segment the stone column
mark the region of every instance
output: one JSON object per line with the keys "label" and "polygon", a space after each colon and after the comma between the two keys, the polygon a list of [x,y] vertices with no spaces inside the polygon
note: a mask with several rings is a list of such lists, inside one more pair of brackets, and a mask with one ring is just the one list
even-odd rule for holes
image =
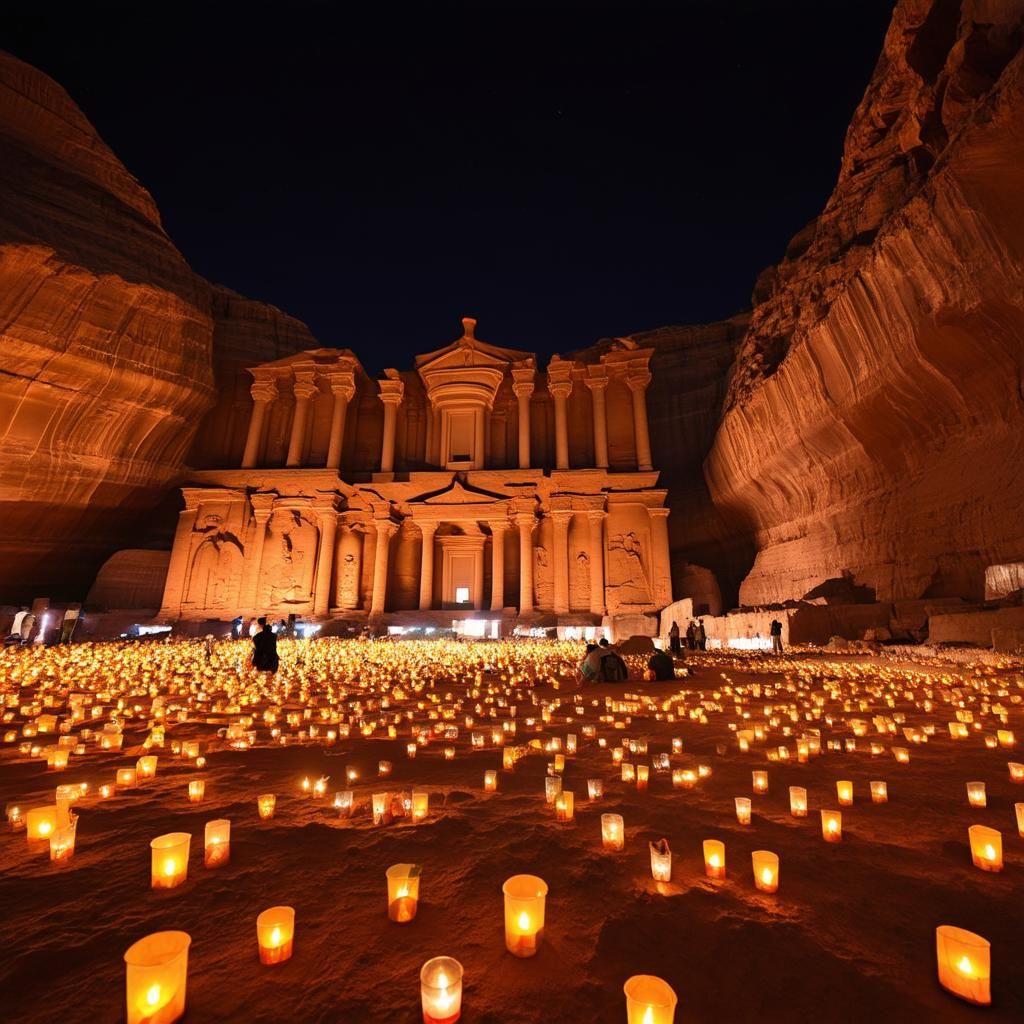
{"label": "stone column", "polygon": [[646,390],[652,378],[650,373],[631,374],[626,380],[632,395],[635,443],[637,458],[637,468],[641,471],[649,471],[653,469],[652,462],[646,403]]}
{"label": "stone column", "polygon": [[554,400],[556,444],[556,468],[562,470],[569,468],[568,429],[567,418],[567,399],[572,389],[572,384],[570,380],[549,380],[548,389]]}
{"label": "stone column", "polygon": [[375,555],[370,616],[379,616],[384,613],[387,593],[387,578],[389,562],[389,543],[397,528],[396,524],[389,520],[376,519],[374,523],[377,539]]}
{"label": "stone column", "polygon": [[419,601],[419,610],[428,610],[432,609],[433,593],[434,551],[434,540],[438,524],[430,521],[418,522],[422,537],[422,544]]}
{"label": "stone column", "polygon": [[477,550],[474,565],[473,596],[473,605],[475,610],[483,610],[486,606],[483,595],[484,575],[484,554],[485,538]]}
{"label": "stone column", "polygon": [[554,613],[559,614],[568,614],[569,610],[568,538],[568,531],[573,512],[566,510],[553,510],[551,514],[554,539]]}
{"label": "stone column", "polygon": [[505,561],[505,553],[504,549],[505,535],[508,524],[506,520],[497,520],[490,523],[492,536],[492,582],[490,607],[492,611],[501,611],[504,607]]}
{"label": "stone column", "polygon": [[160,618],[179,618],[186,580],[188,573],[193,533],[198,511],[198,501],[186,494],[186,507],[180,511],[169,562]]}
{"label": "stone column", "polygon": [[294,387],[295,401],[295,408],[286,463],[286,467],[293,468],[302,466],[306,437],[306,432],[311,402],[318,390],[314,371],[296,371],[296,382]]}
{"label": "stone column", "polygon": [[473,469],[481,470],[486,468],[487,460],[487,440],[486,419],[489,414],[489,408],[485,405],[479,409],[475,424],[475,432]]}
{"label": "stone column", "polygon": [[425,400],[426,404],[425,413],[426,420],[425,429],[424,458],[424,463],[430,465],[433,463],[432,454],[435,426],[435,420],[434,413],[429,396]]}
{"label": "stone column", "polygon": [[662,507],[648,509],[651,520],[652,544],[652,568],[654,580],[654,598],[659,607],[664,607],[671,603],[673,598],[672,591],[670,545],[667,521],[670,509]]}
{"label": "stone column", "polygon": [[314,616],[325,617],[329,614],[330,600],[330,586],[332,577],[335,551],[335,538],[337,526],[337,512],[332,506],[319,511],[320,540],[316,570],[314,594]]}
{"label": "stone column", "polygon": [[533,611],[534,572],[532,535],[536,524],[535,516],[528,512],[523,512],[516,515],[515,520],[519,531],[520,551],[520,613],[528,613]]}
{"label": "stone column", "polygon": [[592,394],[593,416],[593,428],[595,459],[595,464],[598,468],[607,469],[609,464],[608,455],[607,428],[607,419],[605,394],[609,381],[605,371],[601,374],[588,377],[585,382]]}
{"label": "stone column", "polygon": [[518,405],[518,461],[520,469],[530,469],[530,415],[531,399],[534,389],[534,381],[535,371],[531,369],[512,369],[513,391],[516,396]]}
{"label": "stone column", "polygon": [[592,614],[604,616],[606,609],[605,599],[604,560],[605,543],[603,525],[606,514],[603,510],[590,510],[588,514],[590,533],[589,555],[590,559],[590,609]]}
{"label": "stone column", "polygon": [[396,371],[386,371],[386,379],[378,381],[380,390],[379,397],[384,404],[384,418],[381,460],[381,473],[392,473],[394,468],[394,460],[397,418],[397,411],[404,394],[404,385]]}
{"label": "stone column", "polygon": [[270,405],[278,396],[278,391],[274,380],[256,380],[251,387],[251,393],[254,403],[241,465],[242,468],[255,468],[258,462],[266,425],[266,414]]}
{"label": "stone column", "polygon": [[327,469],[340,469],[343,449],[345,426],[348,405],[355,392],[354,375],[350,372],[345,374],[333,374],[329,378],[333,401],[332,419],[326,465]]}
{"label": "stone column", "polygon": [[275,496],[271,494],[257,494],[252,495],[250,499],[253,509],[254,521],[250,538],[251,549],[247,544],[245,552],[240,599],[241,610],[258,611],[257,606],[262,558],[266,536],[267,525],[271,516]]}

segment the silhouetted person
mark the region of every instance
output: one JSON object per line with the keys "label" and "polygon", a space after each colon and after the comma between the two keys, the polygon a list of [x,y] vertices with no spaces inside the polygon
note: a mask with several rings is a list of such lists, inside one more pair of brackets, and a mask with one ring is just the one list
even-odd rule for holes
{"label": "silhouetted person", "polygon": [[579,671],[584,681],[592,680],[598,675],[600,664],[600,657],[598,645],[591,643],[587,643],[584,657],[579,667]]}
{"label": "silhouetted person", "polygon": [[36,617],[33,612],[29,611],[23,617],[20,628],[21,641],[23,645],[30,643],[34,630]]}
{"label": "silhouetted person", "polygon": [[672,655],[677,655],[681,653],[681,647],[680,630],[677,622],[673,621],[669,631],[670,648]]}
{"label": "silhouetted person", "polygon": [[648,668],[653,671],[656,681],[667,681],[675,678],[675,672],[673,658],[666,652],[658,650],[651,656],[648,662]]}
{"label": "silhouetted person", "polygon": [[695,636],[698,650],[706,650],[706,646],[707,638],[705,628],[702,619],[699,619],[697,625],[695,632]]}
{"label": "silhouetted person", "polygon": [[232,639],[236,640],[240,638],[242,634],[243,620],[243,616],[239,615],[232,620],[231,631]]}
{"label": "silhouetted person", "polygon": [[274,673],[279,669],[279,659],[277,651],[277,638],[272,628],[267,622],[266,617],[260,617],[257,622],[261,628],[253,638],[253,666],[256,670]]}
{"label": "silhouetted person", "polygon": [[782,633],[782,624],[778,619],[773,619],[770,626],[770,633],[772,644],[772,652],[778,654],[783,654]]}
{"label": "silhouetted person", "polygon": [[687,627],[686,634],[686,643],[688,649],[693,650],[696,648],[696,630],[695,623],[691,620]]}

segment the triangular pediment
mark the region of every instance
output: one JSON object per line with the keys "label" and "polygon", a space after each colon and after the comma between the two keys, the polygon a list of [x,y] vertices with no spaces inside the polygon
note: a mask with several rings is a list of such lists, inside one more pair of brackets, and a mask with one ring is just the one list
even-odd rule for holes
{"label": "triangular pediment", "polygon": [[411,499],[411,503],[418,503],[428,505],[468,505],[491,504],[500,501],[508,500],[506,496],[494,494],[484,491],[467,487],[460,481],[456,480],[448,488]]}

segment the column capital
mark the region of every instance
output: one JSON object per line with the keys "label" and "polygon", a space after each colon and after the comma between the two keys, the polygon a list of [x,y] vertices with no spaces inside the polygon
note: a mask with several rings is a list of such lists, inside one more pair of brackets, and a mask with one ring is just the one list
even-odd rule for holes
{"label": "column capital", "polygon": [[432,536],[435,534],[439,526],[438,522],[431,520],[414,520],[415,524],[420,530],[423,537]]}
{"label": "column capital", "polygon": [[510,525],[508,519],[496,519],[487,521],[491,529],[492,533],[504,532]]}
{"label": "column capital", "polygon": [[354,396],[355,392],[355,385],[354,374],[351,370],[326,374],[326,378],[329,384],[332,394],[337,397],[341,397],[347,400],[351,400]]}
{"label": "column capital", "polygon": [[533,512],[520,511],[515,513],[513,518],[518,528],[527,527],[531,529],[536,528],[537,519]]}
{"label": "column capital", "polygon": [[663,518],[667,519],[670,513],[670,509],[666,507],[652,507],[647,509],[649,514],[652,518]]}
{"label": "column capital", "polygon": [[605,391],[609,385],[610,381],[607,375],[602,376],[589,376],[584,379],[584,383],[588,389],[596,393]]}
{"label": "column capital", "polygon": [[404,397],[404,384],[396,370],[386,370],[384,379],[378,380],[380,400],[387,405],[399,405]]}
{"label": "column capital", "polygon": [[374,519],[373,524],[378,535],[389,538],[398,530],[398,524],[392,520],[388,519]]}
{"label": "column capital", "polygon": [[593,522],[600,521],[606,518],[607,512],[602,509],[588,509],[587,512],[588,519]]}
{"label": "column capital", "polygon": [[279,390],[275,380],[271,379],[256,379],[250,387],[250,392],[254,402],[262,401],[267,403],[275,401],[279,396]]}
{"label": "column capital", "polygon": [[650,372],[643,371],[629,373],[626,378],[626,383],[630,390],[634,392],[645,390],[651,382],[652,376]]}
{"label": "column capital", "polygon": [[536,369],[532,367],[519,367],[511,369],[511,375],[513,379],[513,383],[512,387],[515,394],[520,397],[532,395],[535,385]]}
{"label": "column capital", "polygon": [[256,493],[249,496],[255,519],[259,522],[265,523],[269,521],[277,495],[272,493]]}
{"label": "column capital", "polygon": [[549,381],[547,387],[550,394],[556,398],[568,398],[572,390],[572,381]]}
{"label": "column capital", "polygon": [[319,391],[314,375],[310,374],[308,378],[304,373],[301,377],[297,374],[293,390],[296,400],[308,400],[313,398]]}
{"label": "column capital", "polygon": [[574,514],[573,509],[552,509],[546,514],[555,524],[560,526],[569,524]]}

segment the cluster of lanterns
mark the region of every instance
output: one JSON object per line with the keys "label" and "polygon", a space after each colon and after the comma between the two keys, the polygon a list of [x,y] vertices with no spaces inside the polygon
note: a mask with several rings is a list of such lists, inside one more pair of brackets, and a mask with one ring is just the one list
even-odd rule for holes
{"label": "cluster of lanterns", "polygon": [[[179,643],[125,646],[90,644],[15,653],[0,713],[0,749],[46,761],[48,771],[64,772],[85,754],[124,757],[126,735],[144,734],[134,766],[123,766],[94,792],[100,800],[152,783],[165,753],[187,768],[203,769],[209,750],[245,750],[255,745],[333,744],[362,737],[392,739],[409,759],[432,747],[446,760],[458,758],[460,745],[501,752],[501,771],[512,772],[527,755],[549,757],[543,796],[555,823],[575,821],[576,792],[563,788],[567,760],[584,744],[605,752],[618,780],[642,793],[664,776],[675,789],[692,790],[713,776],[709,763],[683,763],[683,737],[672,737],[669,751],[650,752],[648,738],[631,734],[644,719],[697,727],[725,721],[740,754],[803,765],[834,750],[909,764],[914,748],[942,738],[1004,752],[1017,746],[1009,711],[1024,702],[1024,680],[989,669],[967,676],[883,667],[867,673],[850,663],[803,662],[759,657],[746,661],[769,675],[770,682],[736,683],[724,671],[714,685],[651,696],[626,691],[612,697],[565,692],[579,656],[578,645],[526,641],[491,643],[323,641],[298,647],[282,641],[282,670],[271,678],[246,667],[247,644],[222,644],[210,658],[197,644]],[[190,936],[166,930],[142,938],[126,952],[128,1020],[164,1024],[183,1015]],[[946,989],[974,1004],[990,1002],[990,953],[986,939],[945,924],[935,936],[939,979]],[[73,856],[78,818],[70,809],[91,795],[89,785],[58,785],[54,805],[7,807],[8,821],[59,862]],[[520,959],[536,956],[544,936],[547,883],[534,875],[514,875],[503,885],[506,950]],[[464,969],[451,957],[435,957],[421,967],[422,1010],[427,1024],[452,1024],[461,1014]],[[642,974],[626,981],[627,1020],[638,1024],[672,1024],[677,996],[664,980]],[[192,834],[174,831],[151,841],[151,887],[171,890],[187,880]],[[293,956],[295,909],[276,905],[256,918],[257,948],[262,964],[281,964]],[[388,919],[401,926],[415,921],[420,897],[421,866],[395,863],[386,873]],[[430,815],[428,791],[392,792],[383,784],[368,802],[374,826],[385,827],[399,818],[421,823]],[[1001,831],[978,823],[969,829],[971,860],[978,869],[992,873],[1004,867]],[[204,826],[204,866],[214,870],[230,861],[231,821],[217,818]],[[780,890],[780,856],[769,850],[752,851],[752,884],[766,895]],[[343,818],[355,814],[361,767],[350,764],[330,806]],[[710,837],[701,843],[704,875],[713,881],[726,878],[726,843]],[[624,851],[627,832],[622,814],[601,814],[600,841],[608,852]],[[673,856],[667,839],[649,843],[651,877],[660,884],[672,880]],[[823,841],[837,844],[843,840],[843,811],[818,807]],[[198,722],[216,729],[216,741],[173,740],[177,727]],[[297,789],[312,800],[327,798],[329,778],[305,777]],[[790,786],[789,811],[794,818],[808,817],[808,789]],[[988,806],[985,781],[966,782],[967,805],[983,811]],[[770,769],[757,768],[750,777],[754,800],[770,793]],[[854,781],[835,782],[836,808],[854,806]],[[256,793],[258,818],[274,819],[277,794]],[[743,827],[752,825],[752,798],[734,797],[736,819]],[[206,800],[206,779],[191,778],[187,798],[196,805]],[[592,802],[603,800],[606,778],[588,778],[586,796]],[[870,781],[871,803],[888,801],[887,780]],[[498,793],[500,772],[491,768],[483,773],[482,791]],[[1009,761],[1009,780],[1024,785],[1024,763]],[[376,779],[392,777],[392,761],[378,761]],[[908,705],[925,718],[915,725],[897,705]],[[1017,831],[1024,837],[1023,802],[1015,804]],[[536,684],[552,685],[554,697],[540,697]],[[708,657],[707,664],[742,664]],[[555,736],[561,723],[576,730]]]}

